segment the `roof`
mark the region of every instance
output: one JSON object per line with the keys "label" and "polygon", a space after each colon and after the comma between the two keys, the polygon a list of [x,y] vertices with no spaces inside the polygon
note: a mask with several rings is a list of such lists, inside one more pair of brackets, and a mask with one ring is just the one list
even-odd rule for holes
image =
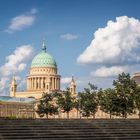
{"label": "roof", "polygon": [[44,41],[41,48],[41,52],[34,57],[31,64],[31,68],[36,67],[51,67],[56,68],[57,67],[55,59],[48,53],[46,51],[46,47]]}
{"label": "roof", "polygon": [[21,102],[26,103],[34,101],[36,99],[30,98],[20,98],[16,97],[4,96],[0,96],[0,101],[5,102]]}

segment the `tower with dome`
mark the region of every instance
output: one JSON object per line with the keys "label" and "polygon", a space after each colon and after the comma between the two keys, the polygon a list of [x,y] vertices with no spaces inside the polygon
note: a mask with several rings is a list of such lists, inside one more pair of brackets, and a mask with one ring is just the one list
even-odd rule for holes
{"label": "tower with dome", "polygon": [[61,76],[58,74],[58,70],[56,62],[54,58],[47,52],[45,43],[43,42],[41,47],[41,51],[34,57],[31,63],[30,69],[26,79],[27,83],[27,87],[26,91],[22,92],[17,92],[16,87],[17,89],[17,84],[15,78],[12,79],[10,87],[10,96],[13,97],[21,97],[32,98],[30,97],[37,99],[41,98],[43,93],[59,92],[60,90],[60,80]]}

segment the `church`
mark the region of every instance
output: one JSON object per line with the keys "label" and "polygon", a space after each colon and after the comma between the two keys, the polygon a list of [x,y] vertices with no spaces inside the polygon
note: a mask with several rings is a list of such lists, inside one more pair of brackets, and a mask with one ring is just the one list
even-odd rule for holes
{"label": "church", "polygon": [[[23,117],[24,114],[26,118],[33,116],[31,117],[37,117],[36,112],[35,114],[35,109],[38,102],[42,96],[43,93],[47,93],[64,92],[61,89],[60,83],[61,77],[58,72],[58,68],[55,60],[47,51],[45,43],[43,42],[41,46],[41,50],[40,51],[33,59],[31,63],[30,68],[28,74],[26,78],[26,86],[27,84],[25,91],[17,91],[18,82],[17,84],[15,77],[15,75],[13,78],[10,85],[10,97],[7,99],[11,98],[10,99],[10,102],[0,102],[0,117],[11,116],[11,112],[13,112],[15,116]],[[71,96],[77,96],[76,91],[76,86],[74,78],[72,77],[69,88],[70,90]],[[75,108],[70,111],[69,116],[71,118],[79,118],[83,117],[80,111],[79,111]],[[100,110],[100,107],[98,107],[98,110],[95,115],[95,118],[109,118],[109,114],[106,113]],[[58,115],[51,116],[51,117],[56,118],[66,118],[67,114],[60,110]],[[135,118],[139,116],[137,115],[128,116],[128,117],[133,118]],[[8,97],[4,97],[5,100]],[[15,115],[14,111],[15,112],[17,113]],[[25,101],[26,103],[22,102]],[[2,100],[0,100],[0,101],[4,101]],[[12,108],[10,107],[13,106]]]}
{"label": "church", "polygon": [[[17,92],[17,85],[15,77],[13,77],[13,78],[10,85],[10,96],[13,97],[33,98],[37,99],[41,98],[43,93],[48,93],[59,92],[61,91],[60,86],[60,81],[61,77],[58,73],[58,70],[56,62],[54,58],[47,52],[45,43],[43,42],[41,47],[41,51],[34,57],[31,63],[31,64],[28,75],[26,78],[27,88],[25,91],[21,92]],[[76,87],[74,79],[72,77],[72,80],[70,84],[70,92],[73,94],[75,94],[75,89]]]}

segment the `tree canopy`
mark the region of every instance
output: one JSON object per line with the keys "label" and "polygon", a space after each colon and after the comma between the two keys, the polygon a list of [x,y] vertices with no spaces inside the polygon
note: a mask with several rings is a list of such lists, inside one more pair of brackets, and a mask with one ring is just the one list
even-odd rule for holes
{"label": "tree canopy", "polygon": [[130,115],[136,112],[139,112],[139,119],[140,117],[140,87],[138,86],[133,78],[131,78],[130,74],[122,73],[123,74],[119,74],[117,78],[113,82],[113,87],[102,90],[104,89],[99,89],[93,84],[89,83],[87,88],[84,88],[84,91],[74,96],[72,96],[69,89],[61,93],[57,93],[53,94],[52,93],[48,94],[44,94],[39,102],[37,112],[41,117],[50,115],[58,113],[58,109],[62,111],[67,113],[67,118],[69,118],[69,112],[74,108],[75,108],[84,116],[88,118],[91,114],[94,118],[99,107],[104,112],[110,114],[110,118],[113,116],[111,115],[120,116],[127,119],[127,115]]}

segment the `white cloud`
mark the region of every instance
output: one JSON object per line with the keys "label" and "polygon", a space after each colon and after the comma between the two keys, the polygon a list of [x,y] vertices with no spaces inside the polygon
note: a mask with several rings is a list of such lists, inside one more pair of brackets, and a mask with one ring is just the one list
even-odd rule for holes
{"label": "white cloud", "polygon": [[26,84],[26,78],[25,78],[21,80],[18,85],[17,90],[21,91],[25,90]]}
{"label": "white cloud", "polygon": [[5,89],[6,88],[6,84],[9,80],[9,78],[7,77],[3,77],[1,78],[0,79],[0,91]]}
{"label": "white cloud", "polygon": [[28,13],[17,16],[11,19],[10,24],[6,30],[6,32],[11,33],[16,32],[14,31],[19,31],[23,30],[23,29],[28,27],[32,25],[34,23],[36,15],[35,17],[36,12],[37,14],[37,9],[33,8],[34,9],[30,9],[32,10]]}
{"label": "white cloud", "polygon": [[82,64],[86,64],[92,66],[93,66],[93,70],[91,71],[90,76],[92,76],[104,79],[114,77],[123,72],[128,72],[132,74],[137,68],[137,64],[139,64],[140,62],[140,20],[134,18],[130,18],[126,16],[116,17],[116,21],[109,20],[107,23],[106,27],[102,28],[100,28],[94,33],[94,37],[90,44],[81,55],[77,58],[77,62]]}
{"label": "white cloud", "polygon": [[22,63],[20,65],[19,63],[18,70],[20,71],[24,70],[26,66],[26,64]]}
{"label": "white cloud", "polygon": [[140,62],[140,50],[139,46],[140,34],[140,22],[139,20],[134,18],[130,18],[126,16],[121,16],[123,17],[118,17],[117,16],[116,21],[108,21],[107,26],[104,28],[99,28],[94,34],[94,38],[91,43],[81,55],[77,58],[77,62],[79,63],[86,64],[95,64],[95,63],[99,64],[108,65],[113,65],[111,66],[117,65],[132,64]]}
{"label": "white cloud", "polygon": [[30,13],[33,14],[39,13],[37,12],[39,11],[35,8],[31,9]]}
{"label": "white cloud", "polygon": [[104,66],[100,68],[95,71],[91,72],[91,76],[100,77],[111,77],[116,76],[121,73],[123,72],[127,72],[128,71],[128,67],[124,66],[126,67],[119,66],[107,67]]}
{"label": "white cloud", "polygon": [[61,39],[68,40],[68,41],[78,39],[78,35],[73,35],[75,34],[66,33],[68,34],[64,34],[60,36]]}
{"label": "white cloud", "polygon": [[26,65],[24,62],[29,58],[33,51],[33,49],[31,45],[25,45],[21,46],[17,48],[16,49],[13,54],[10,55],[6,57],[6,63],[0,67],[0,74],[4,75],[2,76],[7,76],[13,73],[24,70],[24,69]]}
{"label": "white cloud", "polygon": [[61,78],[61,83],[64,84],[70,84],[72,77],[65,77]]}
{"label": "white cloud", "polygon": [[[33,48],[32,46],[28,44],[29,45],[23,45],[16,48],[13,53],[5,58],[5,65],[4,63],[1,67],[0,65],[0,90],[2,90],[4,86],[5,87],[9,87],[9,81],[10,81],[12,76],[14,75],[12,74],[18,73],[24,70],[26,66],[26,62],[30,59],[33,53]],[[17,80],[20,80],[20,77],[17,77]]]}

